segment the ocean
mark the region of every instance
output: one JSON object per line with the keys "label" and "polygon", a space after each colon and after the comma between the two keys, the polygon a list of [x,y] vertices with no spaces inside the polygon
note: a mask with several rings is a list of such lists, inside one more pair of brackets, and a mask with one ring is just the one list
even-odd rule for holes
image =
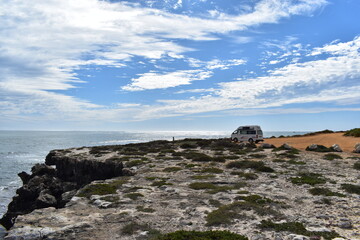
{"label": "ocean", "polygon": [[[7,206],[10,202],[16,191],[21,185],[21,181],[17,174],[23,171],[30,172],[32,166],[36,163],[43,163],[46,156],[50,150],[86,146],[109,145],[125,144],[130,143],[145,142],[155,140],[168,140],[189,138],[219,138],[228,137],[232,132],[206,131],[179,131],[145,132],[106,131],[0,131],[0,217],[6,212]],[[287,135],[303,134],[306,132],[268,132],[264,131],[264,137]],[[0,228],[0,239],[2,239],[1,235],[5,232]]]}

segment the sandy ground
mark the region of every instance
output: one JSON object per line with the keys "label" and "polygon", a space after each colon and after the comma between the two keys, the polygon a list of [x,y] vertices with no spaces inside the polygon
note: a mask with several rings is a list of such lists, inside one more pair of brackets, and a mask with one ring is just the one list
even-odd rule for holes
{"label": "sandy ground", "polygon": [[270,139],[268,138],[263,142],[272,144],[278,147],[283,144],[286,143],[292,146],[301,150],[305,150],[306,147],[312,144],[316,144],[323,145],[330,148],[333,144],[337,144],[346,152],[352,152],[356,143],[360,143],[360,138],[351,137],[347,137],[343,136],[343,133],[331,133],[327,134],[321,134],[313,136],[296,137],[282,138],[272,138]]}

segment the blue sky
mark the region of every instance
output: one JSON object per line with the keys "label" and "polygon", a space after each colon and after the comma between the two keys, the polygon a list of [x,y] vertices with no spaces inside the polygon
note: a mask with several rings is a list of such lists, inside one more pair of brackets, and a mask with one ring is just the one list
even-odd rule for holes
{"label": "blue sky", "polygon": [[240,125],[259,124],[266,131],[339,130],[345,130],[360,126],[360,0],[191,0],[138,1],[60,0],[41,1],[0,0],[0,129],[7,130],[21,129],[30,130],[122,130],[137,131],[160,130],[201,130],[230,131]]}

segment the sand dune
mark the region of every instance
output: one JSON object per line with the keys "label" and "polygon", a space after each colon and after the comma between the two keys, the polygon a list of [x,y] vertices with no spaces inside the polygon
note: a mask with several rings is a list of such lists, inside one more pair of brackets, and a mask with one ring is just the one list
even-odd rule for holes
{"label": "sand dune", "polygon": [[263,142],[273,144],[276,146],[279,146],[286,143],[292,146],[301,150],[305,150],[306,147],[312,144],[319,144],[328,147],[332,146],[333,144],[337,144],[346,152],[352,152],[356,143],[360,143],[360,138],[351,137],[347,137],[343,136],[343,133],[329,133],[325,134],[320,134],[313,136],[292,137],[286,138],[268,138]]}

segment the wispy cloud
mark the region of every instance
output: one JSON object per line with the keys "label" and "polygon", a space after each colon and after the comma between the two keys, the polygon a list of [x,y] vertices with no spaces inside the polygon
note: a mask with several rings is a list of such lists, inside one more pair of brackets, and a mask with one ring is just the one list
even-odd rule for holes
{"label": "wispy cloud", "polygon": [[193,81],[206,79],[212,76],[212,72],[208,71],[196,70],[183,70],[181,71],[177,71],[163,74],[159,73],[152,72],[141,74],[139,78],[132,79],[132,83],[126,86],[122,87],[123,90],[132,91],[136,91],[156,89],[163,89],[173,87],[190,84]]}

